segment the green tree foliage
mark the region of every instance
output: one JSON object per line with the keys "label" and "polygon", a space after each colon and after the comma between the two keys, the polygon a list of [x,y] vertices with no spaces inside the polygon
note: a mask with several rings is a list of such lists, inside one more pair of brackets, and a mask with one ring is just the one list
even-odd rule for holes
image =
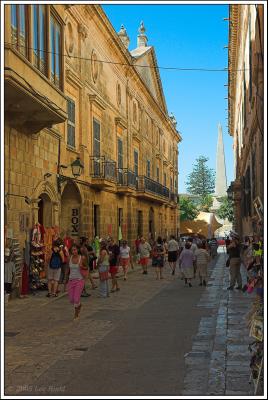
{"label": "green tree foliage", "polygon": [[203,199],[205,196],[214,192],[215,182],[215,172],[212,168],[211,170],[206,164],[209,159],[203,156],[198,157],[195,162],[194,168],[190,175],[188,176],[188,180],[186,181],[186,185],[188,193],[196,195],[200,195]]}
{"label": "green tree foliage", "polygon": [[233,202],[227,198],[227,195],[226,197],[222,199],[221,204],[219,208],[216,212],[216,213],[221,219],[225,219],[227,218],[230,222],[234,222]]}
{"label": "green tree foliage", "polygon": [[213,197],[209,194],[207,194],[202,197],[200,201],[200,205],[199,207],[200,211],[209,212],[211,207],[213,203]]}
{"label": "green tree foliage", "polygon": [[188,220],[194,220],[197,216],[199,212],[197,208],[192,201],[187,198],[182,197],[181,196],[179,200],[180,214],[180,219],[181,221]]}

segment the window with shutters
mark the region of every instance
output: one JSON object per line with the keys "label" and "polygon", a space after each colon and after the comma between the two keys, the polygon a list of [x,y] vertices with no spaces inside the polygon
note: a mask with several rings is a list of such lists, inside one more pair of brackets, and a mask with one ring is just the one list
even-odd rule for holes
{"label": "window with shutters", "polygon": [[94,157],[100,157],[100,122],[95,119],[93,119],[93,153]]}
{"label": "window with shutters", "polygon": [[150,177],[150,160],[147,160],[146,171],[146,175],[149,179]]}
{"label": "window with shutters", "polygon": [[123,143],[122,139],[118,138],[118,167],[119,169],[123,169]]}
{"label": "window with shutters", "polygon": [[60,87],[61,65],[61,59],[60,55],[61,49],[61,40],[62,38],[61,27],[54,16],[51,16],[50,23],[50,43],[51,59],[50,57],[51,63],[51,74],[50,78],[53,83],[58,87]]}
{"label": "window with shutters", "polygon": [[27,6],[22,4],[18,5],[12,4],[11,7],[11,42],[17,49],[20,53],[27,57],[28,56],[27,52],[27,48],[28,32],[27,25],[28,21],[26,13],[28,9]]}
{"label": "window with shutters", "polygon": [[157,167],[156,170],[156,174],[157,182],[159,182],[159,167]]}
{"label": "window with shutters", "polygon": [[101,172],[101,168],[100,151],[101,153],[100,144],[100,123],[94,117],[93,120],[93,168],[94,176],[100,176]]}
{"label": "window with shutters", "polygon": [[69,99],[67,99],[67,109],[68,113],[67,132],[67,145],[72,147],[75,148],[75,103],[73,100]]}
{"label": "window with shutters", "polygon": [[[45,4],[35,4],[31,5],[19,4],[12,4],[10,8],[11,12],[10,16],[11,22],[11,42],[14,48],[28,59],[31,51],[33,65],[55,85],[61,89],[62,87],[62,72],[63,58],[62,49],[63,23],[53,7]],[[50,77],[48,70],[48,60],[50,60]],[[47,37],[48,27],[50,31],[50,38]]]}
{"label": "window with shutters", "polygon": [[136,178],[138,175],[138,151],[136,150],[134,150],[134,171]]}
{"label": "window with shutters", "polygon": [[[46,34],[47,29],[46,24],[46,5],[33,5],[32,7],[33,19],[32,17],[33,29],[33,62],[34,66],[38,68],[42,73],[46,75],[47,71],[47,63],[46,61],[47,57]],[[53,49],[50,50],[53,51]]]}

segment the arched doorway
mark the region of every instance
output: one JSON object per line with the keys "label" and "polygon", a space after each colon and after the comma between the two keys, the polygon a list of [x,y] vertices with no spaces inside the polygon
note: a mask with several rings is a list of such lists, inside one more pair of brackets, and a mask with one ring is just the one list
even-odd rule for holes
{"label": "arched doorway", "polygon": [[76,185],[72,182],[68,181],[63,191],[61,199],[61,218],[60,225],[61,231],[67,232],[73,237],[79,237],[82,230],[81,213],[81,206],[82,200],[78,189]]}
{"label": "arched doorway", "polygon": [[149,212],[149,236],[150,234],[151,238],[155,238],[155,232],[154,215],[154,211],[152,207],[150,207]]}
{"label": "arched doorway", "polygon": [[45,227],[50,227],[53,225],[52,220],[52,203],[50,197],[45,193],[43,193],[39,196],[38,201],[38,222]]}

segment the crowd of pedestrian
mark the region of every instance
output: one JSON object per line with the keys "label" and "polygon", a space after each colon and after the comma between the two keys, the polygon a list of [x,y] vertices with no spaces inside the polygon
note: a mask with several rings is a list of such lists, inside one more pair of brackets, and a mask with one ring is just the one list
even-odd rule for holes
{"label": "crowd of pedestrian", "polygon": [[[48,269],[48,290],[47,297],[57,297],[60,291],[68,292],[69,299],[74,308],[74,318],[78,319],[81,308],[81,297],[91,296],[86,290],[89,281],[93,290],[99,287],[99,297],[106,298],[112,293],[119,291],[118,274],[120,267],[123,273],[123,281],[127,280],[129,267],[134,268],[133,260],[142,267],[142,274],[148,275],[148,266],[152,265],[157,280],[163,279],[163,269],[166,264],[170,267],[171,275],[175,275],[177,267],[179,277],[184,280],[185,286],[192,287],[194,278],[199,279],[199,286],[207,286],[208,265],[211,260],[217,256],[217,250],[218,246],[216,238],[209,239],[194,237],[176,238],[172,234],[169,239],[158,237],[155,241],[151,236],[147,241],[145,237],[137,237],[134,244],[135,252],[134,258],[131,253],[131,248],[126,240],[122,240],[117,243],[111,236],[104,239],[95,238],[91,243],[88,238],[84,237],[74,240],[67,234],[59,238],[53,243],[51,257]],[[247,236],[242,245],[236,232],[231,232],[230,237],[226,238],[225,244],[228,257],[227,263],[230,270],[230,285],[227,290],[232,290],[237,283],[236,289],[242,289],[242,282],[240,270],[241,261],[248,269],[252,261],[252,257],[256,261],[261,252],[262,242]],[[12,275],[14,269],[6,252],[5,261],[10,271],[9,275]],[[10,293],[10,278],[7,272],[5,282],[5,290]],[[98,272],[98,286],[94,283]],[[111,288],[109,288],[109,281],[111,277]]]}
{"label": "crowd of pedestrian", "polygon": [[[78,319],[81,308],[81,297],[86,297],[91,295],[86,292],[86,284],[88,280],[91,284],[92,289],[98,288],[92,276],[92,271],[98,272],[99,286],[99,297],[106,298],[112,293],[119,291],[118,274],[120,267],[123,273],[123,281],[127,280],[128,271],[130,266],[133,268],[133,258],[135,258],[136,263],[141,265],[142,269],[142,274],[148,275],[148,266],[152,265],[157,280],[163,279],[163,269],[166,263],[170,268],[171,274],[174,275],[178,266],[181,279],[185,280],[185,285],[192,287],[192,280],[197,276],[200,281],[199,286],[206,285],[207,279],[207,267],[211,258],[209,253],[211,249],[208,245],[207,240],[203,241],[189,238],[184,242],[171,235],[169,239],[163,239],[159,236],[155,241],[151,236],[147,241],[145,237],[137,237],[134,244],[135,250],[135,256],[131,256],[131,249],[126,240],[123,240],[118,243],[111,237],[104,239],[95,238],[90,244],[88,238],[82,237],[79,242],[63,238],[54,243],[53,247],[52,260],[57,253],[58,264],[61,264],[61,269],[48,273],[54,279],[49,286],[48,297],[57,296],[58,280],[63,286],[63,291],[67,289],[69,298],[74,307],[74,318]],[[111,277],[111,288],[109,288],[109,280]],[[50,268],[53,263],[51,261]]]}

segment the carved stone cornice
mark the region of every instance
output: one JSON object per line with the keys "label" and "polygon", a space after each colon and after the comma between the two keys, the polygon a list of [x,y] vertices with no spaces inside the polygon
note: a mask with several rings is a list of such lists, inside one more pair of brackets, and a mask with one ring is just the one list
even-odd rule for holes
{"label": "carved stone cornice", "polygon": [[107,105],[106,104],[98,95],[94,94],[89,94],[88,97],[90,102],[97,106],[98,107],[102,110],[105,110]]}
{"label": "carved stone cornice", "polygon": [[120,117],[115,117],[115,124],[119,126],[124,129],[127,129],[127,121],[126,121]]}
{"label": "carved stone cornice", "polygon": [[73,83],[79,87],[82,88],[83,86],[78,76],[69,68],[67,68],[66,71],[66,80],[70,82],[71,83]]}

